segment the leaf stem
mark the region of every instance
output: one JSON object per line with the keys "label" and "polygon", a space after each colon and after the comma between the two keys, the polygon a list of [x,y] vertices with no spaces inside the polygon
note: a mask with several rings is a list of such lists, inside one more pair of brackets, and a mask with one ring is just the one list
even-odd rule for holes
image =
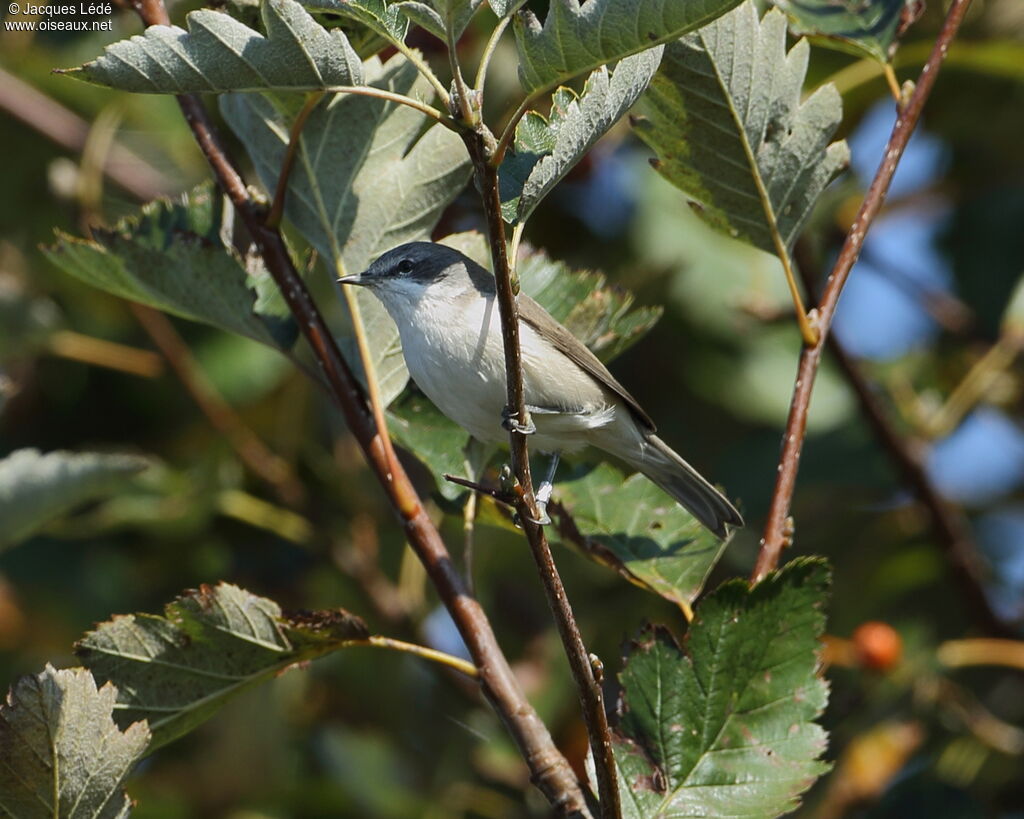
{"label": "leaf stem", "polygon": [[432,106],[407,96],[371,86],[330,86],[321,90],[325,93],[345,93],[373,97],[405,105],[418,111],[435,120],[451,130],[460,132],[459,126],[448,116]]}
{"label": "leaf stem", "polygon": [[806,346],[813,347],[819,342],[819,331],[811,322],[811,318],[806,309],[794,272],[790,254],[783,243],[777,229],[773,227],[772,234],[775,241],[779,259],[782,264],[787,283],[793,303],[797,321],[803,341]]}
{"label": "leaf stem", "polygon": [[163,364],[160,355],[150,350],[144,350],[89,336],[70,330],[58,330],[47,341],[48,351],[56,356],[145,378],[157,378],[163,370]]}
{"label": "leaf stem", "polygon": [[[264,224],[258,209],[236,167],[223,148],[199,96],[188,94],[176,97],[184,117],[223,190],[229,196],[280,289],[325,376],[327,386],[401,522],[407,540],[424,567],[474,660],[482,693],[502,719],[526,761],[534,783],[562,816],[589,817],[586,800],[570,765],[556,747],[546,726],[524,695],[496,639],[490,623],[479,602],[470,595],[445,546],[400,462],[392,472],[379,432],[357,382],[340,351],[306,285],[297,272],[279,231]],[[165,25],[170,22],[162,0],[136,0],[135,8],[146,25]]]}
{"label": "leaf stem", "polygon": [[398,651],[414,655],[451,668],[474,679],[480,677],[477,668],[471,663],[458,657],[424,646],[378,635],[372,635],[365,640],[347,641],[347,645],[361,645]]}
{"label": "leaf stem", "polygon": [[490,159],[490,164],[495,168],[500,165],[514,138],[516,128],[519,122],[533,104],[543,95],[543,91],[530,94],[524,98],[506,125],[498,141],[496,149]]}
{"label": "leaf stem", "polygon": [[786,541],[786,521],[789,516],[814,382],[830,326],[844,285],[862,249],[866,233],[881,209],[897,166],[934,85],[941,64],[971,0],[953,0],[942,29],[907,104],[901,108],[878,169],[826,283],[817,311],[818,338],[816,344],[805,346],[802,350],[783,441],[777,476],[758,556],[750,578],[752,583],[758,582],[777,566]]}
{"label": "leaf stem", "polygon": [[401,40],[390,40],[394,45],[417,69],[422,76],[432,85],[442,102],[445,109],[449,109],[449,93],[440,80],[416,49],[410,47]]}
{"label": "leaf stem", "polygon": [[507,15],[501,18],[491,33],[487,42],[478,67],[474,82],[474,88],[482,95],[485,87],[488,67],[500,40],[505,30],[511,21],[514,12],[510,11]]}
{"label": "leaf stem", "polygon": [[[595,763],[598,783],[601,815],[604,819],[619,819],[621,812],[616,768],[600,682],[596,679],[592,662],[583,642],[542,525],[536,522],[539,517],[530,470],[527,435],[514,427],[509,433],[513,471],[518,484],[517,512],[537,567],[576,685]],[[484,139],[480,133],[464,133],[463,137],[472,159],[478,187],[481,193],[494,271],[503,342],[507,388],[507,405],[512,417],[522,426],[530,425],[525,399],[519,333],[519,319],[501,209],[498,176],[493,157],[489,160]]]}
{"label": "leaf stem", "polygon": [[289,140],[278,177],[271,208],[265,220],[267,227],[278,228],[283,217],[285,201],[287,194],[288,183],[298,150],[301,133],[309,117],[327,92],[319,91],[307,94],[306,102],[293,123],[289,136]]}
{"label": "leaf stem", "polygon": [[899,83],[892,65],[889,61],[883,64],[883,72],[891,93],[898,105],[901,100],[901,93]]}

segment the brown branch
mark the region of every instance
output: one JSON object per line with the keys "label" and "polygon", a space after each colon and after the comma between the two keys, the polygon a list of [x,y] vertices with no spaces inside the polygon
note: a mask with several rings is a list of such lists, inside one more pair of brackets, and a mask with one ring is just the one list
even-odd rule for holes
{"label": "brown branch", "polygon": [[557,626],[577,689],[594,759],[597,776],[601,815],[605,819],[618,819],[621,815],[616,769],[601,686],[594,673],[594,666],[583,642],[542,526],[536,522],[539,517],[530,469],[527,436],[520,429],[531,424],[525,402],[519,334],[518,313],[501,212],[497,170],[490,161],[483,134],[467,131],[463,136],[472,159],[478,187],[482,197],[492,258],[503,338],[509,416],[517,423],[510,425],[510,443],[513,472],[518,483],[517,512],[540,575],[546,596]]}
{"label": "brown branch", "polygon": [[817,344],[802,349],[782,447],[777,477],[761,543],[761,548],[751,576],[751,582],[757,582],[777,567],[786,539],[785,534],[806,428],[807,417],[814,381],[841,291],[860,253],[868,229],[880,211],[897,166],[935,82],[940,65],[969,5],[971,0],[953,0],[943,26],[928,60],[923,68],[911,97],[899,113],[880,165],[825,285],[817,310],[819,337]]}
{"label": "brown branch", "polygon": [[[71,151],[81,152],[86,144],[91,128],[88,122],[62,105],[16,77],[0,68],[0,108],[59,145]],[[122,188],[140,199],[147,201],[181,188],[180,182],[165,175],[125,146],[115,141],[111,145],[103,166],[103,172]]]}
{"label": "brown branch", "polygon": [[[457,627],[477,667],[482,692],[500,716],[525,757],[532,780],[561,815],[589,816],[584,795],[568,762],[555,746],[548,730],[526,698],[498,644],[483,608],[469,593],[400,462],[389,464],[384,444],[365,402],[365,398],[306,286],[296,270],[279,231],[265,225],[263,215],[248,194],[245,183],[220,144],[203,104],[195,94],[176,97],[188,124],[219,183],[236,208],[313,351],[333,397],[402,524],[408,539]],[[162,0],[138,0],[136,10],[147,25],[168,24],[168,17]]]}
{"label": "brown branch", "polygon": [[1007,637],[1015,635],[1015,630],[1002,621],[992,608],[984,588],[984,564],[971,537],[968,525],[959,511],[942,498],[926,473],[914,443],[903,438],[889,421],[885,409],[857,366],[835,337],[829,337],[829,349],[855,394],[865,417],[882,447],[920,502],[928,511],[934,532],[944,551],[953,580],[972,610],[976,621],[987,633]]}
{"label": "brown branch", "polygon": [[161,352],[189,395],[214,428],[223,435],[240,459],[251,471],[269,484],[285,504],[295,507],[304,503],[305,495],[303,487],[289,463],[271,450],[253,431],[215,389],[197,363],[191,351],[167,317],[163,313],[142,304],[130,303],[132,312],[150,338]]}

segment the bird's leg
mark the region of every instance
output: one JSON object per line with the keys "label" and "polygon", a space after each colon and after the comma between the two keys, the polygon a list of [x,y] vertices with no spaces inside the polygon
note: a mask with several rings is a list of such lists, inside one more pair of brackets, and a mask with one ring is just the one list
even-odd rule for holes
{"label": "bird's leg", "polygon": [[549,468],[535,496],[539,520],[537,522],[541,525],[547,525],[552,522],[546,511],[548,502],[550,501],[553,490],[553,482],[556,474],[560,459],[559,453],[552,453]]}
{"label": "bird's leg", "polygon": [[524,435],[535,434],[536,428],[532,421],[528,418],[526,424],[521,424],[518,419],[518,412],[512,411],[510,407],[506,406],[502,408],[502,427],[508,431],[514,431]]}

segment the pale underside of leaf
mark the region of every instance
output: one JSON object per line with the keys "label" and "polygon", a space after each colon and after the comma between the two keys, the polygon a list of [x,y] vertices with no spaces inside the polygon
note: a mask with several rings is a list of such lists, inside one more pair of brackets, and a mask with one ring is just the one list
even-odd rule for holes
{"label": "pale underside of leaf", "polygon": [[500,167],[502,208],[505,219],[511,223],[524,222],[543,198],[583,157],[638,99],[657,69],[663,49],[659,46],[622,60],[612,73],[603,66],[591,74],[580,96],[568,89],[560,89],[554,96],[548,119],[530,111],[517,127],[515,143]]}
{"label": "pale underside of leaf", "polygon": [[0,706],[0,815],[17,819],[117,819],[128,816],[131,804],[122,784],[148,744],[150,735],[145,723],[137,722],[120,732],[111,717],[117,693],[110,684],[98,689],[92,675],[84,669],[56,670],[48,665],[40,675],[22,677],[10,690],[6,703]]}
{"label": "pale underside of leaf", "polygon": [[362,23],[376,33],[391,41],[404,41],[408,30],[408,20],[394,2],[388,3],[383,0],[301,0],[303,7],[333,12]]}
{"label": "pale underside of leaf", "polygon": [[248,265],[233,248],[223,244],[223,234],[230,231],[230,219],[225,218],[222,199],[214,194],[209,185],[202,185],[176,202],[158,200],[144,205],[138,215],[124,220],[109,230],[96,229],[92,240],[81,239],[58,232],[58,243],[43,251],[56,265],[87,283],[118,296],[247,337],[283,351],[290,349],[298,331],[269,274],[259,265]]}
{"label": "pale underside of leaf", "polygon": [[308,90],[362,83],[361,62],[341,30],[326,31],[294,0],[262,0],[261,11],[267,34],[263,35],[222,12],[204,9],[190,13],[187,18],[188,32],[174,26],[151,26],[142,34],[110,45],[99,58],[67,73],[76,78],[126,91],[142,93],[173,94],[277,89]]}
{"label": "pale underside of leaf", "polygon": [[740,0],[589,0],[581,5],[580,0],[552,0],[543,26],[529,11],[520,12],[516,18],[515,32],[520,58],[520,78],[526,90],[533,92],[552,87],[577,75],[644,50],[676,39],[687,32],[704,25],[735,6]]}
{"label": "pale underside of leaf", "polygon": [[165,616],[139,615],[118,616],[86,635],[77,645],[77,653],[98,679],[111,680],[118,688],[117,720],[121,723],[147,718],[153,734],[151,750],[182,735],[212,715],[228,699],[245,688],[270,677],[293,664],[342,647],[349,640],[367,637],[363,621],[342,611],[320,613],[317,620],[301,621],[285,617],[277,604],[227,583],[185,594],[167,607]]}
{"label": "pale underside of leaf", "polygon": [[820,677],[818,650],[824,623],[823,606],[828,586],[828,571],[820,560],[797,560],[752,589],[740,581],[727,583],[699,604],[681,651],[667,630],[649,630],[633,648],[620,679],[624,689],[615,748],[625,819],[648,819],[671,816],[774,817],[797,807],[799,795],[828,767],[818,760],[826,745],[825,732],[813,722],[822,713],[827,699],[827,685]]}
{"label": "pale underside of leaf", "polygon": [[667,47],[660,69],[637,107],[643,117],[634,124],[639,136],[657,152],[657,170],[694,200],[697,211],[710,225],[778,256],[787,254],[822,190],[848,163],[849,152],[844,142],[828,143],[841,117],[841,102],[834,86],[824,85],[802,104],[800,99],[808,55],[807,41],[801,41],[786,55],[784,15],[773,9],[759,23],[754,3],[748,2],[709,25]]}
{"label": "pale underside of leaf", "polygon": [[394,5],[408,16],[411,21],[428,31],[442,41],[447,42],[447,31],[450,29],[455,40],[459,39],[483,0],[405,0]]}
{"label": "pale underside of leaf", "polygon": [[[437,124],[423,132],[423,116],[409,107],[370,97],[336,95],[320,104],[305,123],[289,183],[284,212],[325,261],[332,276],[361,271],[380,253],[405,242],[426,238],[446,207],[464,186],[471,170],[461,139]],[[262,95],[227,95],[221,98],[221,111],[248,150],[260,179],[268,190],[275,190],[296,109]],[[356,295],[368,335],[383,399],[386,405],[400,392],[408,379],[395,326],[376,298],[361,289]],[[431,87],[402,55],[395,55],[383,66],[375,59],[366,62],[364,71],[370,83],[393,92],[428,99]],[[354,367],[361,373],[353,342],[345,350]]]}
{"label": "pale underside of leaf", "polygon": [[0,461],[0,548],[11,545],[28,537],[50,522],[84,502],[116,493],[134,476],[149,466],[150,460],[135,455],[100,453],[77,453],[57,451],[44,454],[34,449],[20,449]]}

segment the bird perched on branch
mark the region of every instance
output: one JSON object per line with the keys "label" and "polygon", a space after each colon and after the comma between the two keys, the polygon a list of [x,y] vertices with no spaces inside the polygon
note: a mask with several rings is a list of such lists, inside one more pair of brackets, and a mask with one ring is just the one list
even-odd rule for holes
{"label": "bird perched on branch", "polygon": [[[506,377],[503,341],[494,280],[491,273],[455,249],[431,242],[412,242],[387,251],[361,273],[340,278],[341,283],[368,287],[380,300],[398,327],[407,368],[417,385],[443,413],[483,443],[507,441]],[[744,525],[735,506],[656,435],[654,423],[638,403],[590,350],[527,294],[517,296],[524,395],[530,417],[533,446],[557,456],[536,497],[542,514],[550,495],[558,454],[590,445],[610,453],[641,472],[691,512],[698,521],[721,538],[727,537],[730,528]]]}

